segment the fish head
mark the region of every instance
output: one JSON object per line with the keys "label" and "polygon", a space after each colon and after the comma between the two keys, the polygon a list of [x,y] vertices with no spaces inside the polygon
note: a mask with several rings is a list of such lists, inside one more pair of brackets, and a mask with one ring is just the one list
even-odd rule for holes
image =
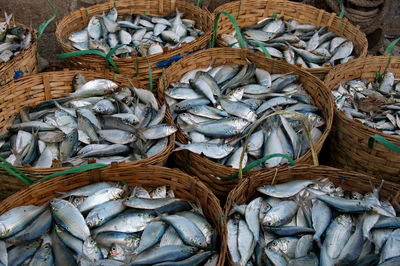
{"label": "fish head", "polygon": [[103,218],[98,216],[98,214],[94,214],[89,217],[87,217],[86,222],[90,229],[91,228],[98,226],[102,223],[103,219]]}
{"label": "fish head", "polygon": [[276,226],[280,220],[280,218],[276,215],[272,214],[268,214],[268,212],[263,221],[263,223],[264,225],[269,226]]}
{"label": "fish head", "polygon": [[122,247],[114,243],[111,247],[109,251],[109,258],[115,259],[124,258],[124,251]]}
{"label": "fish head", "polygon": [[46,258],[50,256],[51,256],[52,251],[51,244],[49,243],[47,243],[43,245],[43,251],[42,255],[46,257]]}

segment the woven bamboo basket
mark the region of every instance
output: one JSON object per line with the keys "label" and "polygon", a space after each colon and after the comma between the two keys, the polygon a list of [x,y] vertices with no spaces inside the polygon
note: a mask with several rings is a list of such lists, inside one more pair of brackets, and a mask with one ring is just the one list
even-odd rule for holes
{"label": "woven bamboo basket", "polygon": [[66,192],[79,187],[98,182],[125,182],[129,186],[141,186],[147,189],[154,188],[161,186],[166,186],[174,191],[176,197],[186,199],[200,204],[206,217],[218,234],[218,244],[220,255],[217,265],[220,266],[224,265],[226,254],[225,244],[221,242],[223,230],[222,210],[219,201],[205,185],[197,179],[190,176],[178,170],[157,166],[138,166],[120,167],[113,164],[110,168],[104,169],[98,169],[76,175],[67,175],[44,181],[31,186],[11,196],[0,203],[0,214],[13,208],[24,205],[40,205],[61,194],[57,192]]}
{"label": "woven bamboo basket", "polygon": [[[298,165],[293,167],[282,168],[276,171],[263,171],[251,176],[251,178],[243,179],[236,188],[230,192],[224,208],[226,218],[232,207],[232,203],[234,202],[239,205],[248,203],[257,193],[256,188],[262,185],[278,184],[300,179],[308,179],[327,178],[337,186],[341,187],[347,191],[355,191],[361,193],[367,193],[372,191],[370,181],[376,188],[380,185],[381,181],[370,176],[350,171],[342,170],[325,166]],[[380,192],[381,198],[391,200],[393,205],[397,206],[400,199],[400,185],[389,182],[384,182],[383,186]],[[233,266],[230,254],[227,255],[228,264]],[[224,243],[227,243],[225,238]]]}
{"label": "woven bamboo basket", "polygon": [[[130,86],[131,83],[141,87],[142,84],[138,81],[133,79],[129,79],[121,75],[114,74],[109,71],[98,72],[75,70],[66,70],[57,72],[47,72],[40,74],[24,77],[16,82],[13,81],[2,88],[2,97],[0,100],[0,134],[7,133],[7,128],[13,121],[14,117],[18,114],[22,107],[29,106],[34,106],[43,101],[63,97],[64,94],[72,91],[71,83],[74,76],[79,73],[83,74],[89,81],[98,78],[104,78],[112,80],[121,85]],[[27,186],[18,179],[12,176],[2,169],[0,169],[0,199],[8,196]],[[169,145],[163,152],[148,158],[137,161],[119,163],[122,165],[162,165],[166,162],[174,147],[174,142],[175,136],[171,135],[169,141]],[[56,173],[71,168],[69,167],[39,168],[26,167],[19,167],[33,182],[44,176]]]}
{"label": "woven bamboo basket", "polygon": [[[256,63],[257,67],[267,70],[272,73],[292,73],[300,76],[300,81],[314,100],[315,104],[322,110],[322,115],[326,120],[326,126],[322,136],[319,141],[315,144],[315,149],[317,153],[321,150],[323,144],[329,133],[333,117],[333,103],[332,98],[325,86],[318,78],[296,67],[285,62],[270,59],[260,54],[250,53],[245,49],[223,48],[216,48],[198,52],[183,59],[175,63],[165,71],[159,82],[158,96],[161,101],[164,96],[164,92],[168,87],[170,83],[179,81],[183,75],[187,72],[195,69],[207,67],[211,64],[215,66],[227,63],[243,65],[247,63],[246,59]],[[223,181],[215,177],[228,177],[238,172],[238,170],[212,161],[203,156],[186,151],[181,151],[172,154],[177,166],[191,174],[197,176],[201,181],[205,182],[218,197],[223,198],[227,196],[229,192],[237,183],[238,179]],[[312,163],[312,155],[310,151],[302,157],[298,159],[298,162],[307,163]],[[180,129],[177,133],[177,140],[185,144],[188,141]],[[168,114],[169,123],[173,123],[170,114]]]}
{"label": "woven bamboo basket", "polygon": [[[0,87],[6,84],[15,79],[17,79],[25,75],[36,74],[38,69],[37,57],[36,56],[37,50],[37,46],[36,31],[35,31],[24,25],[16,22],[11,22],[11,26],[21,26],[32,31],[32,38],[30,46],[26,49],[22,51],[16,56],[12,58],[7,62],[0,63]],[[4,19],[0,18],[0,22],[4,21]]]}
{"label": "woven bamboo basket", "polygon": [[[348,118],[341,112],[335,110],[335,116],[330,143],[330,161],[333,166],[343,168],[348,168],[360,172],[368,174],[395,182],[400,182],[400,154],[395,152],[376,142],[371,149],[368,145],[368,141],[372,135],[378,134],[400,147],[400,137],[384,134],[380,131],[374,129],[361,124],[361,122],[355,121]],[[379,71],[383,73],[388,61],[388,57],[367,57],[334,68],[327,76],[325,82],[326,86],[331,90],[337,87],[341,81],[343,83],[350,80],[364,78],[370,80],[374,80],[376,75],[375,71]],[[396,77],[400,77],[400,57],[393,57],[389,70],[393,72]]]}
{"label": "woven bamboo basket", "polygon": [[[226,11],[232,14],[240,28],[255,24],[262,19],[270,16],[274,13],[278,13],[286,19],[294,19],[298,22],[304,24],[312,24],[318,27],[329,26],[329,31],[333,32],[338,35],[346,38],[353,43],[356,57],[364,57],[367,55],[368,43],[366,39],[365,34],[349,22],[346,18],[341,19],[333,13],[329,13],[321,9],[318,9],[312,6],[285,0],[245,0],[232,2],[221,6],[214,11],[214,15],[221,11]],[[234,31],[233,25],[226,16],[221,16],[218,27],[218,34],[228,34]],[[323,80],[325,76],[332,67],[324,67],[322,68],[307,69],[309,72]],[[218,45],[223,46],[223,42],[218,38]]]}
{"label": "woven bamboo basket", "polygon": [[[345,16],[354,24],[359,26],[362,31],[366,34],[370,34],[380,27],[383,22],[384,17],[387,13],[389,6],[389,1],[388,0],[384,1],[380,1],[383,3],[376,5],[377,1],[374,6],[363,6],[359,5],[355,7],[345,7]],[[340,8],[339,3],[334,0],[325,0],[326,4],[336,13],[340,13]],[[374,3],[375,2],[369,1],[362,1],[358,4]],[[360,7],[365,7],[366,9],[360,11]]]}
{"label": "woven bamboo basket", "polygon": [[[149,65],[152,69],[153,82],[155,85],[162,73],[163,68],[168,67],[173,62],[188,54],[200,49],[205,48],[211,37],[213,26],[213,19],[211,13],[206,10],[200,8],[191,3],[181,0],[147,0],[133,1],[123,0],[119,1],[109,0],[108,2],[101,4],[94,5],[86,9],[82,8],[67,15],[58,23],[56,31],[56,38],[61,47],[64,52],[72,52],[77,50],[69,45],[69,35],[84,28],[87,24],[88,20],[94,15],[103,13],[114,7],[114,1],[119,15],[128,14],[142,14],[147,12],[150,15],[164,15],[176,12],[176,9],[184,13],[185,17],[196,21],[196,27],[204,31],[205,35],[201,36],[191,43],[185,44],[178,48],[165,51],[163,54],[153,55],[146,57],[139,57],[134,54],[129,58],[118,58],[114,60],[119,69],[120,73],[136,77],[145,85],[149,85]],[[106,63],[102,57],[95,55],[82,55],[84,56],[71,57],[67,60],[70,64],[79,67],[100,71],[106,67]]]}

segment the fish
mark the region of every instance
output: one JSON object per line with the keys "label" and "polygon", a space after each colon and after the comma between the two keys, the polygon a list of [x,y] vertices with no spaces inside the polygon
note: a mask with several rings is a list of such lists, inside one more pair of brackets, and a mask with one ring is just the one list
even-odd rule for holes
{"label": "fish", "polygon": [[[17,166],[31,166],[37,168],[53,168],[53,161],[59,160],[63,167],[87,164],[89,160],[95,159],[99,162],[107,164],[124,161],[135,161],[154,156],[165,151],[169,144],[170,138],[177,130],[175,126],[166,123],[167,105],[159,105],[152,92],[137,88],[121,87],[112,80],[100,79],[87,80],[83,74],[76,74],[72,81],[75,91],[68,94],[72,97],[65,97],[39,103],[35,106],[23,109],[18,117],[25,117],[24,121],[17,119],[8,128],[9,136],[6,136],[7,145],[3,145],[1,151],[8,156],[7,160]],[[16,139],[11,143],[9,139]]]}
{"label": "fish", "polygon": [[31,46],[32,42],[32,33],[31,29],[27,28],[24,26],[12,26],[11,20],[13,15],[8,15],[5,11],[4,16],[4,21],[0,22],[0,63],[7,62],[11,60],[20,53],[27,49]]}
{"label": "fish", "polygon": [[[246,44],[246,48],[256,51],[264,51],[259,46],[260,42],[273,58],[278,58],[283,59],[289,63],[300,65],[305,68],[320,68],[325,65],[334,66],[350,59],[355,56],[355,51],[353,43],[345,38],[328,31],[328,27],[317,28],[315,25],[301,24],[294,20],[290,19],[268,17],[262,19],[254,25],[251,25],[241,28],[242,34]],[[219,37],[223,42],[225,46],[240,48],[236,32],[229,34],[221,34]],[[323,50],[327,51],[322,53]]]}
{"label": "fish", "polygon": [[[81,30],[71,33],[68,37],[69,42],[68,45],[79,50],[87,50],[90,48],[104,51],[108,51],[118,45],[127,45],[116,50],[113,56],[121,58],[129,57],[133,56],[132,51],[139,56],[144,56],[156,54],[162,54],[170,49],[180,47],[198,38],[204,34],[201,29],[196,27],[196,21],[183,18],[183,14],[178,11],[174,14],[175,20],[173,21],[162,16],[157,16],[147,15],[143,17],[136,14],[126,14],[122,17],[118,17],[118,12],[113,8],[107,12],[107,15],[93,15]],[[101,42],[101,45],[93,45]]]}
{"label": "fish", "polygon": [[[272,74],[250,63],[243,66],[228,64],[205,68],[199,68],[186,72],[178,83],[166,89],[166,97],[174,98],[174,101],[166,101],[172,116],[178,128],[189,138],[187,143],[177,143],[177,148],[173,151],[187,150],[204,156],[218,163],[238,169],[243,152],[242,166],[244,167],[256,159],[272,154],[279,153],[284,154],[294,159],[301,157],[308,150],[307,139],[298,121],[293,121],[293,115],[281,115],[279,119],[271,118],[258,126],[249,138],[247,149],[242,146],[246,135],[254,124],[264,116],[271,114],[276,109],[286,109],[292,112],[304,112],[312,124],[312,130],[315,142],[322,138],[322,128],[325,124],[325,119],[320,115],[319,108],[315,106],[312,99],[299,82],[299,76],[288,74]],[[282,158],[272,158],[262,166],[271,168],[288,162]],[[282,92],[290,86],[290,93]]]}
{"label": "fish", "polygon": [[396,89],[395,77],[393,73],[389,71],[382,74],[382,80],[373,79],[369,80],[361,79],[351,80],[343,83],[334,89],[332,91],[337,109],[347,117],[360,122],[365,126],[381,131],[385,134],[394,135],[399,135],[399,116],[396,112],[399,104],[395,99],[399,98],[399,93]]}
{"label": "fish", "polygon": [[[304,180],[297,176],[296,180],[283,182],[273,185],[260,185],[249,190],[247,198],[229,198],[231,208],[226,210],[228,214],[226,223],[227,245],[231,261],[236,265],[266,265],[265,261],[260,254],[261,250],[265,254],[269,261],[275,265],[378,265],[386,263],[390,265],[396,265],[399,254],[398,246],[400,228],[396,222],[398,213],[392,213],[395,217],[378,214],[380,220],[370,227],[371,237],[366,237],[364,233],[364,225],[367,216],[375,213],[373,209],[363,207],[359,209],[342,203],[339,209],[337,201],[344,200],[356,201],[364,205],[380,204],[387,201],[381,198],[379,188],[372,188],[372,192],[362,194],[355,191],[345,191],[326,178]],[[257,228],[259,236],[255,237],[253,228]],[[253,215],[258,210],[257,218]],[[260,223],[256,226],[257,219]],[[315,196],[325,196],[320,198]]]}
{"label": "fish", "polygon": [[[193,202],[174,196],[173,188],[166,185],[147,190],[141,187],[132,187],[124,186],[125,193],[116,197],[109,197],[107,191],[112,189],[116,192],[121,189],[114,183],[107,183],[103,182],[91,184],[68,191],[61,196],[66,199],[53,198],[39,207],[33,206],[21,206],[10,210],[0,216],[2,222],[0,228],[6,228],[6,222],[17,218],[21,222],[17,230],[8,230],[13,233],[0,241],[0,262],[6,265],[19,265],[27,260],[32,265],[51,265],[55,264],[64,265],[114,265],[112,261],[117,261],[131,265],[150,265],[157,264],[168,265],[177,261],[178,265],[192,265],[206,262],[213,255],[218,255],[215,242],[217,235],[213,225],[203,213],[202,207]],[[162,207],[164,211],[156,212],[151,211]],[[154,198],[139,198],[150,194]],[[129,206],[125,206],[124,202],[130,202]],[[82,212],[78,211],[81,205]]]}

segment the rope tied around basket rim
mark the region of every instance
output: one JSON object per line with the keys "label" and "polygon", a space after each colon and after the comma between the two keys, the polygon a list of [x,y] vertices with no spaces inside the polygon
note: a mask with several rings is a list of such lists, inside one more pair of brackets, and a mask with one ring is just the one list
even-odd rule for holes
{"label": "rope tied around basket rim", "polygon": [[[311,127],[310,123],[308,119],[305,115],[295,111],[287,111],[283,110],[281,111],[277,111],[271,114],[265,116],[265,115],[258,119],[254,124],[249,131],[245,136],[245,141],[243,145],[243,150],[241,154],[239,165],[239,178],[242,179],[243,177],[243,163],[244,155],[247,151],[249,138],[251,135],[264,121],[273,116],[284,114],[290,115],[290,119],[294,120],[298,120],[301,122],[306,134],[307,140],[309,144],[311,151],[314,165],[319,165],[318,156],[315,150],[314,144],[312,140],[311,131]],[[290,158],[294,162],[290,157],[286,156],[285,159]],[[267,157],[257,160],[258,161]],[[273,157],[278,157],[277,155]],[[283,157],[285,156],[280,156]]]}
{"label": "rope tied around basket rim", "polygon": [[93,54],[98,55],[104,58],[106,62],[106,66],[109,67],[111,66],[118,75],[120,72],[118,67],[112,58],[112,57],[116,50],[126,45],[124,44],[119,44],[110,50],[107,54],[98,50],[90,50],[76,51],[59,54],[58,54],[56,58],[62,60],[71,57],[83,55],[88,55]]}
{"label": "rope tied around basket rim", "polygon": [[93,163],[79,166],[64,170],[45,176],[35,181],[33,181],[22,171],[8,162],[4,158],[0,157],[0,167],[10,174],[19,179],[27,185],[29,186],[39,182],[53,178],[59,176],[69,174],[80,173],[100,168],[107,167],[108,165],[100,163]]}

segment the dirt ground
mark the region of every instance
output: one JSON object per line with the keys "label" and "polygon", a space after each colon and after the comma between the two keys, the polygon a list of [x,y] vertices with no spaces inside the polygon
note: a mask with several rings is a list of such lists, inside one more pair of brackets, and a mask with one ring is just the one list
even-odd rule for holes
{"label": "dirt ground", "polygon": [[[47,4],[46,0],[16,0],[12,1],[4,0],[0,0],[0,16],[3,16],[3,12],[12,13],[17,21],[36,28],[47,19],[51,17],[51,9]],[[40,44],[40,54],[52,63],[56,62],[55,55],[60,52],[60,50],[56,42],[54,34],[56,24],[53,22],[49,26],[44,35]],[[70,12],[77,9],[82,6],[86,7],[96,3],[106,2],[103,0],[52,0],[57,10],[57,21]],[[392,6],[386,20],[387,35],[400,36],[400,28],[398,24],[400,20],[400,0],[392,0]],[[230,2],[230,0],[203,0],[202,4],[210,10],[213,10],[218,6],[224,3]]]}

